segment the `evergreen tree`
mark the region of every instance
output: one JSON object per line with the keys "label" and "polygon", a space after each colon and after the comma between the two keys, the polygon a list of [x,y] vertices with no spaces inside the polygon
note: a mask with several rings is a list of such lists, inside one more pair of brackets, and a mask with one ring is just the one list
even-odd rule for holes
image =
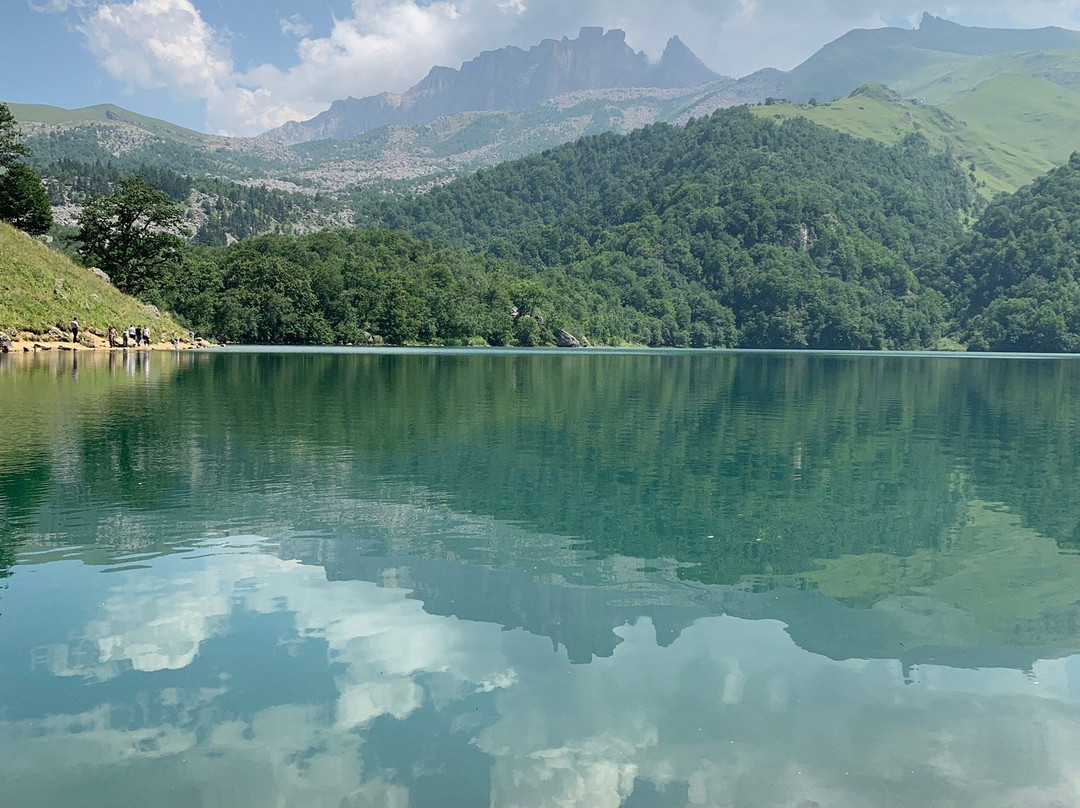
{"label": "evergreen tree", "polygon": [[21,134],[17,127],[17,122],[6,104],[0,103],[0,169],[9,168],[19,162],[21,158],[29,155],[29,150],[21,141]]}

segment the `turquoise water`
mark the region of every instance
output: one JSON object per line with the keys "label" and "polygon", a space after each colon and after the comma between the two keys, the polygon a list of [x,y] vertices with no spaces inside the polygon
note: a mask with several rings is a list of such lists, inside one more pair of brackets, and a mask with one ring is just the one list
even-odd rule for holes
{"label": "turquoise water", "polygon": [[657,352],[238,352],[0,358],[0,806],[412,806],[1070,806],[1080,798],[1080,359],[1054,358]]}

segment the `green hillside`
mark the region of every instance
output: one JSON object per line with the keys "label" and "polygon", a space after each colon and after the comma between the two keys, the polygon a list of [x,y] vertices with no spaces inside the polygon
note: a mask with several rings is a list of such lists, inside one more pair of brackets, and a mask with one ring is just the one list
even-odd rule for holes
{"label": "green hillside", "polygon": [[973,164],[981,192],[987,198],[1002,192],[1011,192],[1065,161],[1073,151],[1080,148],[1080,92],[1039,78],[1018,74],[1005,74],[992,77],[940,108],[905,99],[882,85],[866,85],[840,101],[813,106],[788,103],[767,104],[753,108],[754,115],[779,120],[801,117],[851,135],[892,144],[917,131],[926,137],[937,149],[948,149],[966,165]]}
{"label": "green hillside", "polygon": [[613,334],[596,323],[589,337],[659,345],[737,345],[745,347],[893,348],[935,346],[944,321],[939,298],[926,287],[937,282],[942,257],[960,235],[960,220],[971,202],[970,181],[952,159],[934,152],[925,138],[910,136],[891,147],[852,138],[799,119],[776,124],[738,108],[694,120],[684,128],[658,124],[624,136],[602,135],[480,172],[410,200],[384,203],[378,215],[383,224],[464,247],[489,250],[543,271],[560,265],[608,298],[640,314],[633,334]]}
{"label": "green hillside", "polygon": [[146,324],[163,336],[172,333],[182,334],[187,331],[166,314],[154,315],[138,301],[124,294],[86,269],[75,265],[68,258],[4,223],[0,222],[0,330],[42,333],[59,323],[65,328],[73,316],[77,316],[84,331],[95,329],[104,333],[110,324],[121,327],[131,324]]}
{"label": "green hillside", "polygon": [[945,63],[938,63],[896,78],[888,85],[907,97],[916,98],[924,103],[944,105],[956,100],[985,82],[1002,75],[1019,75],[1042,79],[1056,85],[1076,90],[1080,88],[1080,43],[1076,43],[1075,50],[1061,51],[1037,51],[1022,53],[996,54],[965,57]]}
{"label": "green hillside", "polygon": [[[846,96],[858,86],[870,82],[883,83],[908,95],[932,102],[945,101],[1002,72],[1032,72],[1037,75],[1053,71],[1047,66],[1040,67],[1030,62],[1033,54],[1080,52],[1080,32],[1057,28],[1027,29],[995,29],[966,27],[926,14],[917,29],[886,28],[853,30],[827,45],[783,77],[781,95],[798,102],[834,100]],[[1059,79],[1075,82],[1076,78],[1068,79],[1068,68],[1056,70]],[[1028,66],[1018,67],[1018,61],[1026,61]]]}
{"label": "green hillside", "polygon": [[987,208],[972,232],[952,254],[948,265],[957,291],[954,307],[964,325],[965,337],[972,346],[992,350],[1021,351],[1074,352],[1080,350],[1080,152],[1065,164],[1012,195],[1000,198]]}
{"label": "green hillside", "polygon": [[15,118],[22,123],[39,123],[55,126],[75,126],[93,123],[131,124],[163,138],[197,144],[211,143],[216,138],[155,118],[145,116],[112,104],[103,104],[69,110],[53,106],[10,103],[8,106]]}

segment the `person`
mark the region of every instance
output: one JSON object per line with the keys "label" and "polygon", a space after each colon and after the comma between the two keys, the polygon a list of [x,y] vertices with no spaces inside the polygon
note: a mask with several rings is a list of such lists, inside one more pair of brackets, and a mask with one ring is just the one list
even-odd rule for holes
{"label": "person", "polygon": [[134,340],[136,348],[140,347],[142,343],[142,326],[134,326]]}
{"label": "person", "polygon": [[72,334],[71,341],[72,343],[76,343],[77,341],[79,326],[76,315],[72,320],[70,324],[70,329]]}
{"label": "person", "polygon": [[150,336],[150,329],[144,326],[142,330],[143,334],[143,339],[145,347],[149,347],[151,343]]}
{"label": "person", "polygon": [[110,324],[107,330],[107,336],[110,348],[114,348],[117,347],[117,334],[116,330],[114,326]]}

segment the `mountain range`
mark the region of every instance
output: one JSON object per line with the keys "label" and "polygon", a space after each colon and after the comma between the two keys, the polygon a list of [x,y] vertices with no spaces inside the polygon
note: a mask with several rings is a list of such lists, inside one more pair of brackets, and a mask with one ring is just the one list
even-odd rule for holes
{"label": "mountain range", "polygon": [[[575,39],[548,39],[526,50],[508,47],[483,53],[456,69],[437,67],[407,92],[341,100],[307,122],[292,122],[259,138],[229,138],[202,134],[107,104],[73,111],[41,106],[10,105],[54,197],[59,221],[69,221],[80,196],[62,183],[59,162],[102,163],[126,173],[148,167],[309,197],[310,203],[290,206],[303,214],[273,227],[306,229],[355,223],[366,192],[414,194],[484,167],[542,151],[584,136],[608,132],[625,133],[655,122],[682,123],[737,104],[755,104],[755,113],[776,118],[806,117],[849,134],[893,143],[917,131],[941,149],[949,148],[970,167],[985,198],[1017,188],[1067,159],[1080,143],[1080,33],[1057,28],[1026,30],[969,28],[926,14],[916,29],[886,28],[850,31],[789,72],[768,69],[734,80],[711,71],[676,36],[656,64],[627,44],[623,31],[584,28]],[[192,201],[193,209],[217,204],[205,188]]]}
{"label": "mountain range", "polygon": [[526,51],[512,46],[485,52],[456,69],[435,66],[421,82],[401,94],[385,92],[360,99],[350,98],[334,102],[328,110],[305,122],[291,122],[265,133],[262,137],[288,144],[324,139],[348,139],[382,126],[422,124],[444,116],[477,111],[520,111],[534,108],[558,96],[571,92],[627,87],[673,88],[691,87],[715,81],[733,82],[711,71],[677,36],[670,39],[659,62],[652,65],[643,51],[635,51],[626,44],[624,31],[584,26],[576,39],[546,39]]}

